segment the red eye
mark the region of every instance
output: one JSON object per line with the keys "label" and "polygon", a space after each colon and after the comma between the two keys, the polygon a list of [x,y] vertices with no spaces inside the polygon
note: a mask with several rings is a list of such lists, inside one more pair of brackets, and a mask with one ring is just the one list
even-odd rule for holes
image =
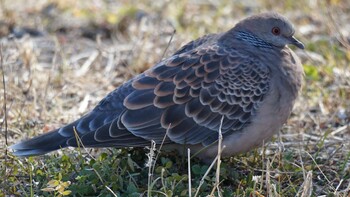
{"label": "red eye", "polygon": [[277,27],[273,27],[272,29],[272,33],[275,35],[279,35],[280,33],[280,29]]}

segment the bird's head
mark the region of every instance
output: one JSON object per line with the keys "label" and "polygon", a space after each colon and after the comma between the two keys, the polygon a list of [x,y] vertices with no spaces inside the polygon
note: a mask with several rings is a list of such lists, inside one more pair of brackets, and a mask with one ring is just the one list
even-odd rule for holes
{"label": "bird's head", "polygon": [[[289,44],[295,45],[297,47],[301,49],[305,49],[303,43],[298,40],[294,37],[295,30],[292,24],[288,19],[281,15],[277,13],[271,12],[255,15],[247,18],[238,23],[233,29],[236,32],[240,32],[248,35],[250,34],[273,46],[278,47],[283,47]],[[254,42],[254,38],[251,38],[251,42]]]}

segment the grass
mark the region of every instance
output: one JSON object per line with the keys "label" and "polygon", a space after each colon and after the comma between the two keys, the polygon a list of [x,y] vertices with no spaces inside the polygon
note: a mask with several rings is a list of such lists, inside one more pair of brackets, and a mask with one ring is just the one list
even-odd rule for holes
{"label": "grass", "polygon": [[[350,16],[350,3],[343,1],[286,1],[258,0],[254,3],[239,1],[198,2],[182,0],[175,2],[150,2],[145,0],[140,2],[127,1],[120,3],[111,2],[67,1],[36,1],[30,2],[0,0],[0,37],[11,24],[19,28],[28,27],[44,32],[45,36],[35,37],[9,38],[5,36],[1,38],[1,74],[4,78],[0,95],[2,109],[0,113],[0,125],[2,136],[0,140],[0,196],[177,196],[206,196],[211,194],[220,196],[348,196],[350,189],[350,159],[349,134],[350,96],[349,79],[350,51],[348,43],[350,31],[347,26]],[[214,167],[204,163],[195,158],[159,151],[160,147],[152,148],[154,161],[148,165],[150,149],[65,149],[41,157],[17,158],[7,151],[6,147],[21,139],[47,132],[79,117],[90,109],[109,92],[134,75],[145,70],[173,52],[186,42],[204,34],[227,30],[239,19],[249,14],[273,9],[282,13],[292,20],[297,29],[297,35],[306,45],[306,51],[295,50],[302,59],[306,75],[304,86],[293,113],[279,135],[258,149],[229,158],[219,158],[221,164]],[[137,20],[140,15],[146,16],[141,20]]]}

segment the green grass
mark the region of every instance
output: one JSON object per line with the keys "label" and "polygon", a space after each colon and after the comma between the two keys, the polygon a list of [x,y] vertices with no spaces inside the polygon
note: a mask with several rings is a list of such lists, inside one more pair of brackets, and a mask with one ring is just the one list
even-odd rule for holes
{"label": "green grass", "polygon": [[[29,2],[0,0],[0,35],[12,23],[19,27],[29,27],[46,31],[46,36],[37,38],[26,37],[19,39],[0,38],[3,62],[0,75],[5,77],[6,99],[2,90],[0,97],[2,108],[0,115],[0,127],[2,135],[0,141],[0,196],[148,196],[188,196],[189,177],[191,177],[192,197],[200,184],[199,196],[213,195],[218,196],[347,196],[350,190],[349,146],[350,94],[349,80],[350,50],[338,32],[346,31],[346,25],[350,19],[350,3],[343,1],[318,2],[314,4],[310,1],[284,1],[260,0],[253,3],[242,1],[199,2],[182,0],[175,2],[126,1],[122,3],[106,2],[95,3],[87,1],[49,1],[57,4],[48,15],[44,11],[49,2]],[[216,191],[216,166],[207,173],[209,165],[195,158],[190,160],[191,175],[188,171],[188,160],[186,156],[161,151],[154,164],[147,166],[150,149],[74,149],[65,149],[41,157],[17,158],[6,151],[6,147],[24,138],[31,137],[58,127],[76,119],[93,107],[110,91],[134,75],[145,70],[160,60],[164,53],[168,56],[185,43],[204,34],[228,30],[240,19],[249,14],[273,9],[289,17],[296,26],[297,35],[306,45],[306,51],[316,54],[316,56],[297,51],[303,62],[305,73],[304,88],[286,125],[272,141],[259,148],[243,154],[223,159],[220,168],[220,183]],[[111,34],[113,39],[104,38],[90,39],[82,35],[97,29]],[[149,16],[145,21],[137,22],[136,15],[146,12]],[[311,30],[300,32],[311,24]],[[1,91],[5,84],[0,83]]]}

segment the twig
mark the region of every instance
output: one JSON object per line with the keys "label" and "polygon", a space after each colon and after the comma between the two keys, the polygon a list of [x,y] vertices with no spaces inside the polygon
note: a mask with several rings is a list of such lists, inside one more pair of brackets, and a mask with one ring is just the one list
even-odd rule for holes
{"label": "twig", "polygon": [[148,164],[147,162],[149,170],[148,173],[148,182],[147,197],[150,197],[151,195],[151,183],[153,174],[152,172],[152,168],[154,161],[154,152],[156,144],[155,141],[152,140],[151,143],[150,151],[147,156],[148,156]]}
{"label": "twig", "polygon": [[107,190],[108,190],[112,193],[114,197],[118,197],[116,193],[115,193],[107,186],[105,186]]}
{"label": "twig", "polygon": [[100,51],[96,50],[94,51],[90,54],[87,56],[89,57],[84,63],[79,70],[76,71],[76,76],[79,77],[85,75],[91,66],[94,61],[95,61],[99,54],[99,52]]}
{"label": "twig", "polygon": [[338,191],[344,180],[345,179],[341,179],[339,182],[339,183],[336,188],[336,192],[335,190],[334,194],[336,197],[338,195]]}
{"label": "twig", "polygon": [[159,62],[162,61],[163,57],[164,59],[165,54],[168,49],[169,48],[175,34],[176,34],[176,30],[174,27],[174,30],[168,43],[167,46],[164,51],[161,57]]}
{"label": "twig", "polygon": [[[217,155],[209,167],[206,172],[203,176],[198,187],[197,186],[196,192],[194,196],[194,197],[198,196],[198,193],[200,189],[203,184],[205,179],[209,173],[211,169],[212,169],[218,158],[218,157]],[[225,148],[225,147],[226,146],[222,147],[221,153]]]}
{"label": "twig", "polygon": [[306,151],[305,152],[308,156],[309,154],[309,156],[312,160],[322,175],[328,183],[333,190],[336,191],[336,190],[332,185],[332,184],[325,174],[323,172],[318,164],[314,159],[311,154]]}
{"label": "twig", "polygon": [[206,172],[203,176],[197,189],[196,188],[196,192],[194,196],[195,197],[197,196],[200,189],[204,182],[204,180],[207,176],[210,171],[216,162],[218,158],[218,155],[213,161]]}
{"label": "twig", "polygon": [[77,131],[75,126],[73,126],[73,129],[77,145],[78,151],[79,151],[79,155],[82,155],[81,148],[82,147],[85,151],[92,159],[96,160],[96,158],[92,155],[91,155],[83,143],[78,133],[78,131]]}
{"label": "twig", "polygon": [[270,161],[271,160],[267,159],[266,166],[266,176],[265,174],[266,178],[265,180],[266,182],[265,181],[266,187],[266,191],[267,189],[266,193],[269,195],[267,196],[272,196],[271,180],[270,179]]}
{"label": "twig", "polygon": [[191,186],[191,172],[190,157],[190,150],[188,147],[187,151],[188,150],[187,154],[188,160],[188,183],[189,197],[191,197],[192,192],[191,191],[192,187]]}
{"label": "twig", "polygon": [[335,135],[345,130],[349,127],[348,123],[347,125],[342,126],[331,132],[330,135],[334,136]]}
{"label": "twig", "polygon": [[161,181],[163,188],[164,192],[166,193],[167,192],[166,189],[164,178],[164,174],[165,170],[163,167],[161,170],[161,175],[160,179],[161,177]]}
{"label": "twig", "polygon": [[[262,145],[262,155],[261,153],[262,160],[261,158],[262,163],[263,167],[262,165],[262,169],[265,169],[265,163],[266,151],[265,140],[263,140]],[[266,175],[264,170],[260,171],[262,172],[261,177],[261,181],[262,183],[264,179],[264,175],[265,177]],[[260,187],[259,188],[261,192],[263,189],[263,185],[265,184],[260,184]]]}
{"label": "twig", "polygon": [[[96,174],[100,180],[103,185],[105,184],[105,182],[102,178],[100,174],[98,173],[96,169],[92,167],[92,169]],[[107,187],[107,186],[106,185],[106,187]]]}
{"label": "twig", "polygon": [[221,161],[222,145],[223,136],[222,135],[222,128],[224,117],[225,116],[222,116],[219,129],[218,140],[218,151],[217,158],[218,156],[217,162],[216,177],[215,186],[212,191],[211,194],[211,196],[213,196],[216,188],[217,188],[218,192],[219,197],[220,196],[219,187],[218,189],[220,182],[220,169]]}
{"label": "twig", "polygon": [[303,187],[303,191],[301,195],[301,197],[310,197],[312,194],[312,171],[309,171],[307,174],[306,178],[303,184],[304,185]]}
{"label": "twig", "polygon": [[[8,151],[7,149],[8,145],[8,132],[7,115],[7,102],[6,85],[5,76],[4,72],[5,72],[3,64],[3,56],[2,49],[3,47],[1,43],[0,45],[0,63],[2,74],[3,92],[4,102],[3,106],[4,116],[4,124],[5,130],[4,128],[5,142],[5,171],[6,173],[7,171]],[[5,172],[5,186],[6,184],[7,186],[7,177]],[[2,130],[1,128],[0,130]]]}
{"label": "twig", "polygon": [[219,132],[218,151],[218,159],[217,163],[216,180],[216,184],[219,184],[220,180],[220,172],[221,156],[222,142],[223,138],[222,133],[222,128],[224,117],[225,116],[222,116],[220,124]]}
{"label": "twig", "polygon": [[[6,148],[8,145],[8,132],[7,115],[7,102],[6,85],[5,76],[4,72],[5,72],[3,65],[3,61],[2,44],[0,46],[0,62],[2,74],[3,91],[4,101],[3,107],[4,113],[4,117],[5,135],[5,142]],[[7,158],[7,149],[5,149],[5,152]]]}
{"label": "twig", "polygon": [[350,190],[350,183],[348,183],[347,187],[343,190],[339,191],[338,194],[341,193],[348,194]]}
{"label": "twig", "polygon": [[[169,130],[171,126],[171,123],[170,123],[162,140],[162,143],[161,143],[158,151],[154,160],[154,162],[156,162],[158,158],[160,153],[163,146]],[[152,174],[153,174],[155,169],[155,165],[153,165],[152,168]]]}

